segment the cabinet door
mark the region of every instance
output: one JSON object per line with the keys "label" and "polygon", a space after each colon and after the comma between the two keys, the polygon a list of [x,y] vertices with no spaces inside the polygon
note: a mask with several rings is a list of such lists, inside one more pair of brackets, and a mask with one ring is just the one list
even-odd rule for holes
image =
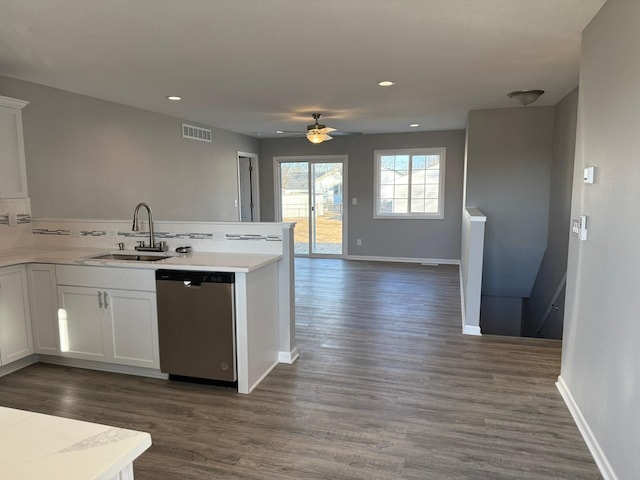
{"label": "cabinet door", "polygon": [[105,291],[107,306],[105,313],[108,317],[107,322],[111,334],[107,337],[112,342],[109,348],[113,363],[151,368],[159,368],[156,295],[152,292],[113,290]]}
{"label": "cabinet door", "polygon": [[4,365],[27,356],[33,353],[32,334],[31,329],[26,271],[24,266],[0,269],[0,364]]}
{"label": "cabinet door", "polygon": [[94,288],[67,286],[58,286],[58,303],[63,311],[59,322],[60,336],[60,348],[62,356],[99,361],[106,361],[110,359],[105,347],[105,333],[108,333],[103,326],[103,291]]}
{"label": "cabinet door", "polygon": [[59,355],[58,309],[58,305],[56,289],[55,266],[44,264],[32,264],[27,266],[29,288],[30,306],[34,348],[36,353],[52,355]]}
{"label": "cabinet door", "polygon": [[0,178],[0,198],[27,198],[26,176],[21,110],[21,108],[28,103],[6,97],[0,97],[0,146],[0,170],[2,174]]}

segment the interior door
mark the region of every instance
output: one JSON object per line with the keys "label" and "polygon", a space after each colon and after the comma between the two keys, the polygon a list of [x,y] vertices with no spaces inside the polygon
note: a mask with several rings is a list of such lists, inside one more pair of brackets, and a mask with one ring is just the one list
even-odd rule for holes
{"label": "interior door", "polygon": [[254,154],[244,154],[239,152],[237,157],[238,161],[239,215],[240,222],[250,222],[259,221],[259,202],[258,179],[258,169],[257,156]]}
{"label": "interior door", "polygon": [[329,159],[297,159],[290,161],[279,161],[280,217],[284,222],[295,222],[294,239],[294,251],[296,255],[329,256],[339,256],[343,255],[344,235],[344,211],[343,207],[344,173],[344,161],[335,157]]}

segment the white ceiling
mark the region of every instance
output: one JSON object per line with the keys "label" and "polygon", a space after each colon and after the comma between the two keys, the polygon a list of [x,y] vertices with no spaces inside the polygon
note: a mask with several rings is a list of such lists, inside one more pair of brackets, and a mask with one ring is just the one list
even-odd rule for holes
{"label": "white ceiling", "polygon": [[[276,129],[299,130],[311,122],[310,112],[322,112],[325,123],[341,130],[374,133],[410,131],[409,123],[420,123],[418,130],[463,129],[468,110],[515,106],[505,93],[518,89],[542,89],[547,91],[535,105],[553,105],[578,84],[580,33],[606,0],[0,0],[0,74],[178,117],[253,136],[274,137]],[[395,87],[380,88],[376,82],[387,79],[397,82]],[[168,102],[166,95],[182,95],[182,102]]]}

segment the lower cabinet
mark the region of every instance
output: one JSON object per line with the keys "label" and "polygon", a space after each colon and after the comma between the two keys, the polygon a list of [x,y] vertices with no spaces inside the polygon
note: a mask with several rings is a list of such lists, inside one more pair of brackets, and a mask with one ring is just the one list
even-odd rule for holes
{"label": "lower cabinet", "polygon": [[[59,322],[61,356],[149,368],[159,368],[156,295],[155,291],[129,290],[113,288],[109,285],[122,274],[123,278],[130,277],[123,285],[136,284],[134,280],[137,274],[130,269],[120,272],[113,268],[67,266],[63,268],[58,267],[58,302],[62,311]],[[81,283],[92,283],[98,286],[60,285],[61,281]],[[153,280],[153,271],[145,271],[144,274],[150,275]],[[154,280],[150,284],[148,278],[142,283],[154,285]],[[86,275],[85,281],[79,282]]]}
{"label": "lower cabinet", "polygon": [[1,268],[0,273],[0,365],[5,365],[34,353],[31,327],[27,278],[25,265]]}
{"label": "lower cabinet", "polygon": [[59,355],[58,308],[55,265],[49,264],[28,264],[27,269],[29,292],[31,320],[35,353],[51,355]]}

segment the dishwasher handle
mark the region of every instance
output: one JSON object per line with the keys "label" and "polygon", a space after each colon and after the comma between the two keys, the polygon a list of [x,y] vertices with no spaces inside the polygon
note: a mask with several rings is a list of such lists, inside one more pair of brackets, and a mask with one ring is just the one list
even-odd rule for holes
{"label": "dishwasher handle", "polygon": [[189,282],[191,286],[199,286],[203,283],[235,283],[235,274],[232,272],[213,272],[195,271],[173,270],[156,270],[156,281],[164,280],[169,281],[183,282],[187,286],[187,282]]}

